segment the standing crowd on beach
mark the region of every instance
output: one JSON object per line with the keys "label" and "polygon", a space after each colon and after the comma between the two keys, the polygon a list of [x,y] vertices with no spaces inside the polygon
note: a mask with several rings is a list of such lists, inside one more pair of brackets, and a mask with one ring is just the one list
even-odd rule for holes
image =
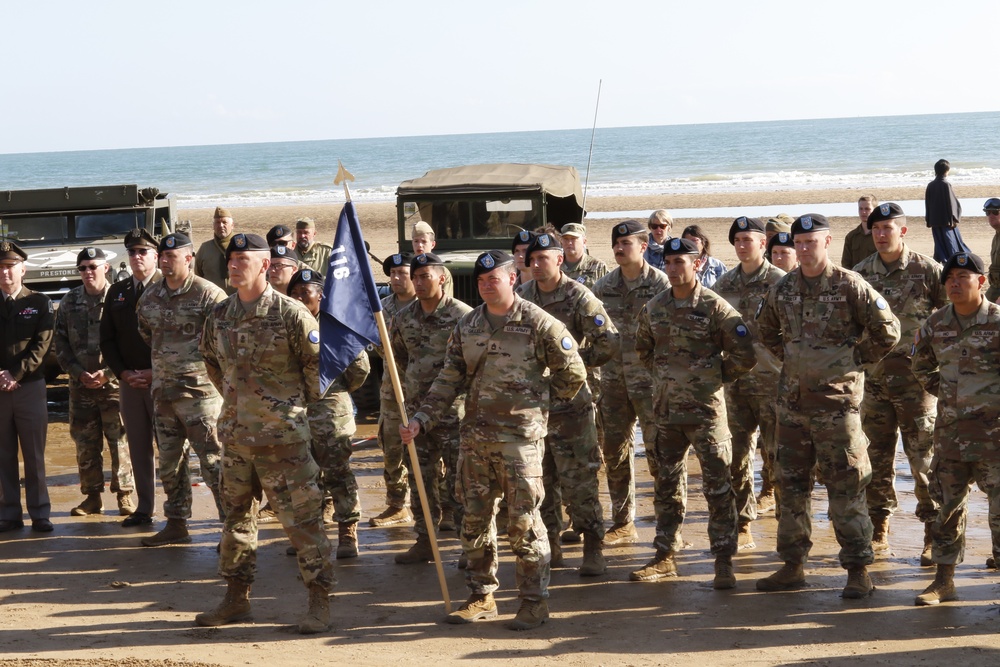
{"label": "standing crowd on beach", "polygon": [[[472,271],[483,304],[474,308],[458,300],[431,226],[418,220],[412,231],[413,252],[393,254],[382,263],[391,291],[382,302],[408,419],[404,424],[387,369],[382,382],[378,440],[383,452],[387,507],[368,521],[375,528],[413,522],[415,541],[395,562],[415,566],[435,559],[434,531],[458,531],[470,597],[445,620],[460,624],[497,616],[499,535],[506,534],[514,556],[520,605],[510,627],[525,631],[547,622],[550,570],[567,566],[562,544],[584,542],[579,575],[598,578],[608,571],[604,547],[637,544],[635,448],[638,424],[654,484],[655,533],[651,560],[628,577],[645,583],[677,576],[688,490],[688,454],[692,449],[701,467],[716,590],[736,588],[733,557],[757,546],[752,525],[761,513],[775,512],[780,569],[755,583],[760,592],[802,587],[811,548],[811,490],[825,484],[845,582],[843,598],[864,599],[874,591],[867,567],[889,549],[890,521],[897,509],[894,462],[899,437],[913,476],[917,518],[925,525],[920,565],[936,567],[935,578],[914,602],[928,606],[956,599],[955,569],[964,559],[968,494],[973,481],[988,495],[993,570],[1000,557],[1000,305],[1000,198],[987,199],[984,210],[995,234],[988,266],[965,245],[958,230],[962,212],[941,160],[927,189],[927,222],[936,240],[933,259],[906,245],[907,219],[901,207],[865,194],[858,202],[860,225],[846,236],[841,265],[832,262],[830,224],[822,214],[734,219],[727,234],[739,263],[729,270],[711,254],[712,240],[695,224],[676,235],[667,210],[612,227],[613,270],[589,254],[586,226],[578,222],[519,232],[509,248],[483,252]],[[162,484],[164,525],[140,541],[149,548],[190,543],[192,449],[222,524],[218,568],[228,587],[218,606],[194,618],[202,627],[235,623],[250,618],[259,522],[280,521],[309,597],[300,633],[328,630],[335,559],[357,558],[361,505],[350,458],[355,425],[351,397],[371,372],[367,354],[360,353],[324,394],[319,391],[319,308],[333,248],[317,241],[315,220],[274,226],[265,237],[237,230],[230,210],[214,211],[212,237],[197,249],[184,233],[157,238],[138,228],[125,237],[131,276],[112,284],[108,258],[100,248],[85,247],[76,259],[83,284],[67,293],[56,311],[47,297],[23,287],[26,255],[13,241],[0,241],[0,422],[0,533],[23,530],[17,445],[24,461],[25,500],[33,531],[52,532],[44,463],[47,414],[42,362],[51,345],[69,378],[69,424],[77,452],[82,500],[71,516],[103,514],[105,441],[111,463],[111,484],[125,529],[153,525],[155,478]],[[404,448],[414,442],[431,524],[420,507]],[[599,471],[604,470],[610,502],[610,528],[600,498]],[[763,461],[760,490],[754,490],[756,451]],[[336,550],[325,531],[337,524]]]}

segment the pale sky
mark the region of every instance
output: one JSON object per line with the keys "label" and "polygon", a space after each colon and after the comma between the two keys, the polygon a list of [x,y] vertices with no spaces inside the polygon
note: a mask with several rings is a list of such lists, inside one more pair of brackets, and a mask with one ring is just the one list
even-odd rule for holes
{"label": "pale sky", "polygon": [[592,124],[599,79],[603,79],[598,127],[1000,110],[999,2],[992,0],[930,2],[922,0],[732,1],[547,0],[353,2],[290,0],[279,2],[57,0],[4,3],[0,92],[0,153],[581,128]]}

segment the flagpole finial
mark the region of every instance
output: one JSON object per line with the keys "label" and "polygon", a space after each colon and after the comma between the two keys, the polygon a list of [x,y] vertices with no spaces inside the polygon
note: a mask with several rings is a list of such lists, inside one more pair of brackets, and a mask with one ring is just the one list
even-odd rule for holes
{"label": "flagpole finial", "polygon": [[334,181],[335,185],[343,184],[346,202],[352,201],[348,183],[348,181],[354,182],[355,178],[343,165],[341,161],[338,158],[338,171]]}

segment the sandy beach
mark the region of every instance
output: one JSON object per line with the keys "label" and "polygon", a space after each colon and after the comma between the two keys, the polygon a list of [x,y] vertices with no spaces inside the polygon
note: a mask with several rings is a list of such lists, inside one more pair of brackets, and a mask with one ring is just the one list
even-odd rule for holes
{"label": "sandy beach", "polygon": [[[853,202],[868,191],[857,189],[825,189],[738,193],[588,197],[587,212],[650,211],[661,208],[672,209],[759,206],[773,207],[775,215],[782,212],[784,207],[795,204]],[[263,234],[275,224],[293,225],[297,217],[308,216],[317,220],[319,239],[331,244],[342,204],[232,208],[237,229]],[[376,256],[383,257],[398,251],[395,207],[393,203],[360,203],[356,204],[364,235]],[[674,232],[678,233],[689,224],[700,224],[712,241],[712,253],[730,267],[736,263],[735,253],[726,240],[732,218],[674,218]],[[960,230],[973,251],[987,259],[993,234],[981,210],[966,210]],[[587,221],[589,247],[592,254],[610,265],[613,261],[610,245],[610,229],[621,217]],[[928,255],[933,254],[933,241],[923,217],[910,217],[906,239],[912,249]],[[179,218],[191,220],[196,243],[208,238],[211,233],[212,208],[179,210]],[[860,222],[856,217],[834,217],[831,254],[837,261],[841,256],[844,236]],[[873,192],[882,201],[923,200],[922,188],[902,188]],[[986,187],[955,189],[959,197],[983,198],[997,195],[998,189]],[[376,266],[376,277],[382,274]]]}

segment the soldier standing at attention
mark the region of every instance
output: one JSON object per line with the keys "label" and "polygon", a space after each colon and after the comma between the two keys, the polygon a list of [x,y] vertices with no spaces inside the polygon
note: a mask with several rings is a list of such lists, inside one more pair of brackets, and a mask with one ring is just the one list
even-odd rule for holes
{"label": "soldier standing at attention", "polygon": [[226,596],[214,610],[196,615],[197,625],[214,627],[250,618],[249,592],[256,573],[257,533],[255,476],[274,505],[283,527],[297,553],[300,575],[309,592],[309,609],[297,627],[301,634],[314,634],[329,629],[329,593],[336,584],[329,542],[322,528],[320,471],[310,451],[310,432],[306,406],[319,402],[319,334],[317,321],[301,303],[275,292],[266,281],[270,253],[264,238],[254,234],[236,234],[229,245],[229,278],[238,292],[216,306],[206,320],[200,348],[210,377],[222,395],[223,405],[219,420],[219,437],[224,446],[222,499],[226,517],[220,546],[219,573],[228,583]]}
{"label": "soldier standing at attention", "polygon": [[215,304],[225,299],[225,293],[207,280],[195,276],[191,269],[193,245],[186,235],[177,233],[164,236],[158,245],[159,262],[163,280],[145,291],[139,302],[138,323],[140,334],[152,350],[152,387],[158,450],[158,472],[166,497],[163,510],[168,522],[159,533],[142,539],[142,544],[148,547],[189,543],[191,539],[186,523],[191,516],[192,495],[188,459],[189,447],[194,449],[200,461],[202,476],[212,493],[221,520],[224,516],[219,494],[220,445],[217,437],[216,424],[222,402],[208,375],[199,351],[199,343],[205,320]]}
{"label": "soldier standing at attention", "polygon": [[35,532],[50,532],[54,529],[50,519],[51,506],[46,485],[45,456],[48,416],[43,362],[53,335],[54,315],[50,299],[23,286],[27,256],[14,242],[0,241],[0,364],[0,457],[0,533],[20,529],[24,527],[20,493],[20,479],[18,461],[18,442],[23,457],[26,506]]}
{"label": "soldier standing at attention", "polygon": [[888,550],[889,520],[898,505],[894,487],[897,440],[900,432],[914,482],[914,494],[917,499],[916,516],[926,526],[921,564],[931,566],[931,527],[939,509],[928,488],[932,456],[936,398],[921,387],[911,370],[911,353],[914,336],[929,315],[947,303],[947,295],[940,277],[940,265],[932,259],[912,251],[903,241],[907,229],[905,217],[900,205],[888,202],[877,207],[867,219],[877,251],[854,267],[889,304],[892,312],[900,320],[901,340],[889,354],[872,368],[866,369],[863,399],[861,409],[863,429],[869,441],[868,454],[872,469],[872,479],[866,490],[867,504],[873,527],[872,547],[876,553]]}
{"label": "soldier standing at attention", "polygon": [[958,253],[945,262],[941,275],[952,303],[933,313],[917,334],[913,348],[912,371],[923,387],[937,397],[937,417],[934,427],[934,456],[932,484],[941,503],[939,512],[932,526],[933,544],[932,556],[937,568],[935,580],[914,600],[917,605],[933,605],[957,599],[954,578],[956,565],[964,561],[968,497],[971,483],[975,481],[987,496],[989,504],[988,521],[992,538],[992,555],[985,565],[994,569],[1000,557],[1000,446],[997,438],[1000,409],[1000,306],[986,300],[980,292],[985,282],[983,261],[974,254]]}
{"label": "soldier standing at attention", "polygon": [[[444,295],[444,262],[434,253],[417,254],[411,261],[410,274],[417,298],[396,313],[390,325],[390,338],[397,365],[400,370],[408,414],[413,414],[418,408],[444,364],[449,339],[459,320],[472,310],[466,303]],[[465,415],[464,396],[460,394],[440,417],[434,430],[416,437],[415,444],[423,480],[437,480],[442,464],[445,471],[445,485],[427,484],[426,488],[432,519],[437,526],[443,514],[450,514],[454,523],[460,526],[462,521],[462,507],[455,495],[459,449],[459,423]],[[411,495],[412,512],[415,522],[416,542],[407,552],[396,555],[395,562],[402,564],[424,563],[433,560],[428,531],[419,501],[415,493]],[[415,488],[415,476],[411,470],[409,478],[410,487]]]}
{"label": "soldier standing at attention", "polygon": [[[427,223],[423,221],[417,221],[412,227],[411,241],[413,252],[413,256],[431,253],[436,245],[436,235],[432,227]],[[444,296],[450,297],[454,296],[454,292],[453,279],[452,275],[446,266],[441,266],[445,276],[445,282],[443,288],[443,292]]]}
{"label": "soldier standing at attention", "polygon": [[310,217],[304,217],[297,220],[295,229],[296,247],[300,260],[303,264],[325,276],[328,269],[329,259],[332,249],[331,245],[315,241],[316,232],[315,221]]}
{"label": "soldier standing at attention", "polygon": [[620,334],[620,351],[601,368],[601,394],[598,404],[598,418],[603,434],[602,444],[611,503],[613,526],[605,535],[604,544],[611,546],[638,542],[638,534],[634,524],[636,503],[634,462],[635,428],[637,416],[642,429],[647,461],[652,475],[656,479],[655,432],[655,416],[653,412],[653,378],[635,352],[635,325],[639,312],[653,296],[669,288],[669,281],[664,273],[650,266],[643,258],[648,240],[648,231],[638,221],[630,220],[613,226],[612,245],[618,267],[597,281],[593,290]]}
{"label": "soldier standing at attention", "polygon": [[990,264],[988,276],[988,288],[986,292],[986,299],[995,303],[1000,296],[1000,198],[990,198],[984,204],[983,210],[986,215],[987,222],[995,233],[991,245]]}
{"label": "soldier standing at attention", "polygon": [[277,292],[286,294],[290,279],[301,267],[298,253],[293,249],[280,244],[271,247],[270,252],[271,262],[268,273],[268,281]]}
{"label": "soldier standing at attention", "polygon": [[111,467],[111,491],[116,494],[120,516],[130,516],[134,511],[132,470],[120,412],[119,383],[102,357],[100,347],[100,329],[105,300],[110,287],[107,277],[110,269],[105,252],[100,248],[86,247],[77,255],[77,266],[83,284],[69,291],[62,299],[56,314],[53,342],[59,363],[69,378],[69,431],[75,442],[83,503],[71,510],[73,517],[103,513],[102,495],[104,489],[103,448],[102,438],[107,440]]}
{"label": "soldier standing at attention", "polygon": [[509,512],[508,536],[516,558],[516,578],[521,604],[510,629],[523,630],[538,627],[548,619],[547,597],[550,574],[550,550],[539,508],[544,494],[541,477],[547,411],[551,398],[570,400],[585,383],[586,372],[573,337],[560,322],[513,292],[518,277],[512,256],[494,249],[479,256],[472,271],[484,303],[463,317],[452,333],[444,366],[409,424],[401,432],[405,441],[433,430],[459,394],[466,393],[466,415],[462,422],[457,493],[463,504],[462,546],[468,560],[466,579],[472,594],[460,608],[444,619],[450,623],[466,623],[498,615],[493,593],[499,587],[497,542],[493,519],[499,499],[506,498]]}
{"label": "soldier standing at attention", "polygon": [[739,313],[715,292],[702,286],[697,276],[700,260],[700,247],[685,238],[670,239],[664,248],[664,260],[671,287],[650,299],[638,316],[635,346],[640,359],[655,377],[657,479],[654,484],[657,525],[655,539],[656,555],[647,565],[629,575],[633,581],[652,581],[677,575],[675,557],[684,544],[680,536],[687,503],[687,452],[692,446],[702,469],[703,489],[709,510],[708,531],[715,562],[714,589],[729,589],[737,586],[731,560],[737,549],[737,502],[731,482],[732,449],[723,387],[745,375],[757,363],[750,332]]}
{"label": "soldier standing at attention", "polygon": [[782,363],[778,394],[777,456],[780,512],[777,541],[778,553],[785,565],[774,574],[757,582],[758,591],[786,590],[803,585],[805,578],[803,567],[811,548],[811,505],[812,473],[817,464],[828,489],[830,518],[840,547],[840,564],[849,571],[843,598],[863,598],[874,590],[866,568],[874,559],[871,543],[872,527],[865,500],[865,488],[872,477],[860,415],[864,365],[879,362],[899,341],[899,323],[882,297],[857,274],[834,265],[829,258],[830,233],[827,218],[816,213],[797,217],[791,229],[801,267],[784,276],[769,293],[757,315],[760,340]]}
{"label": "soldier standing at attention", "polygon": [[138,329],[138,300],[142,293],[162,278],[157,266],[156,240],[143,229],[134,229],[127,233],[124,241],[132,275],[111,285],[105,300],[100,329],[100,342],[101,352],[106,362],[120,382],[120,408],[128,444],[138,500],[136,510],[121,523],[123,527],[151,525],[155,496],[154,412],[151,388],[152,380],[151,348],[142,338]]}
{"label": "soldier standing at attention", "polygon": [[[386,509],[377,516],[370,518],[369,524],[374,527],[385,527],[409,522],[413,518],[406,506],[408,490],[407,478],[408,472],[404,446],[399,434],[401,419],[388,368],[383,370],[380,394],[378,440],[383,453],[383,475],[386,486]],[[390,256],[383,261],[383,271],[389,277],[391,294],[381,300],[385,321],[389,323],[397,312],[415,300],[416,296],[410,273],[411,253],[401,253]]]}
{"label": "soldier standing at attention", "polygon": [[525,262],[525,256],[528,247],[537,235],[534,231],[521,230],[514,238],[511,251],[518,273],[518,286],[527,282],[531,279],[531,273],[530,269]]}
{"label": "soldier standing at attention", "polygon": [[218,206],[213,213],[213,238],[205,242],[199,247],[194,259],[194,274],[205,279],[231,294],[234,290],[228,282],[228,275],[225,256],[225,250],[234,233],[234,223],[232,215],[228,209]]}
{"label": "soldier standing at attention", "polygon": [[[562,266],[562,271],[566,276],[592,290],[597,280],[607,274],[608,270],[604,263],[590,255],[587,249],[586,227],[579,223],[568,223],[561,228],[560,238],[564,251],[565,260]],[[597,387],[590,388],[596,392]]]}
{"label": "soldier standing at attention", "polygon": [[747,375],[727,385],[725,393],[729,429],[732,434],[732,480],[738,514],[739,549],[749,549],[755,546],[750,525],[757,517],[759,508],[754,494],[754,435],[759,427],[764,465],[762,472],[762,499],[773,507],[774,501],[772,478],[775,452],[776,413],[774,404],[780,372],[780,362],[760,343],[754,316],[770,289],[786,273],[765,260],[766,228],[761,220],[744,216],[736,219],[729,229],[729,239],[740,263],[720,277],[712,289],[740,313],[752,335],[757,364]]}
{"label": "soldier standing at attention", "polygon": [[[563,557],[559,539],[562,528],[562,505],[565,500],[574,529],[584,534],[584,559],[579,571],[581,576],[597,576],[607,571],[602,544],[605,533],[602,507],[600,502],[598,473],[602,460],[596,425],[595,409],[589,384],[584,384],[570,401],[551,398],[543,463],[543,481],[545,494],[540,511],[548,532],[551,554],[551,568],[563,567]],[[581,346],[580,355],[588,369],[601,366],[617,354],[620,342],[618,333],[600,302],[589,289],[565,276],[561,271],[564,255],[558,238],[548,233],[538,235],[527,249],[526,262],[531,268],[533,279],[517,288],[518,295],[541,308],[561,322]]]}
{"label": "soldier standing at attention", "polygon": [[767,245],[768,251],[766,257],[773,265],[787,273],[798,267],[798,260],[796,255],[795,248],[790,232],[778,232],[768,240]]}
{"label": "soldier standing at attention", "polygon": [[295,250],[296,244],[295,236],[293,231],[287,227],[279,224],[272,227],[266,234],[266,240],[270,248],[273,249],[277,246],[283,246],[290,250]]}
{"label": "soldier standing at attention", "polygon": [[876,247],[868,219],[873,210],[879,206],[879,200],[873,195],[864,195],[858,199],[858,215],[861,223],[845,236],[841,265],[843,268],[852,269],[858,264],[876,252]]}
{"label": "soldier standing at attention", "polygon": [[[367,353],[363,349],[351,364],[331,385],[321,400],[308,406],[308,415],[311,438],[311,451],[322,472],[322,486],[324,491],[323,512],[324,523],[336,521],[338,525],[337,559],[349,559],[359,556],[357,529],[361,508],[356,478],[350,467],[350,459],[352,452],[351,438],[356,430],[350,393],[358,389],[367,378],[371,368]],[[287,295],[304,304],[314,318],[318,319],[324,284],[323,277],[311,269],[303,269],[291,277]],[[290,555],[294,555],[293,547],[289,547]]]}

